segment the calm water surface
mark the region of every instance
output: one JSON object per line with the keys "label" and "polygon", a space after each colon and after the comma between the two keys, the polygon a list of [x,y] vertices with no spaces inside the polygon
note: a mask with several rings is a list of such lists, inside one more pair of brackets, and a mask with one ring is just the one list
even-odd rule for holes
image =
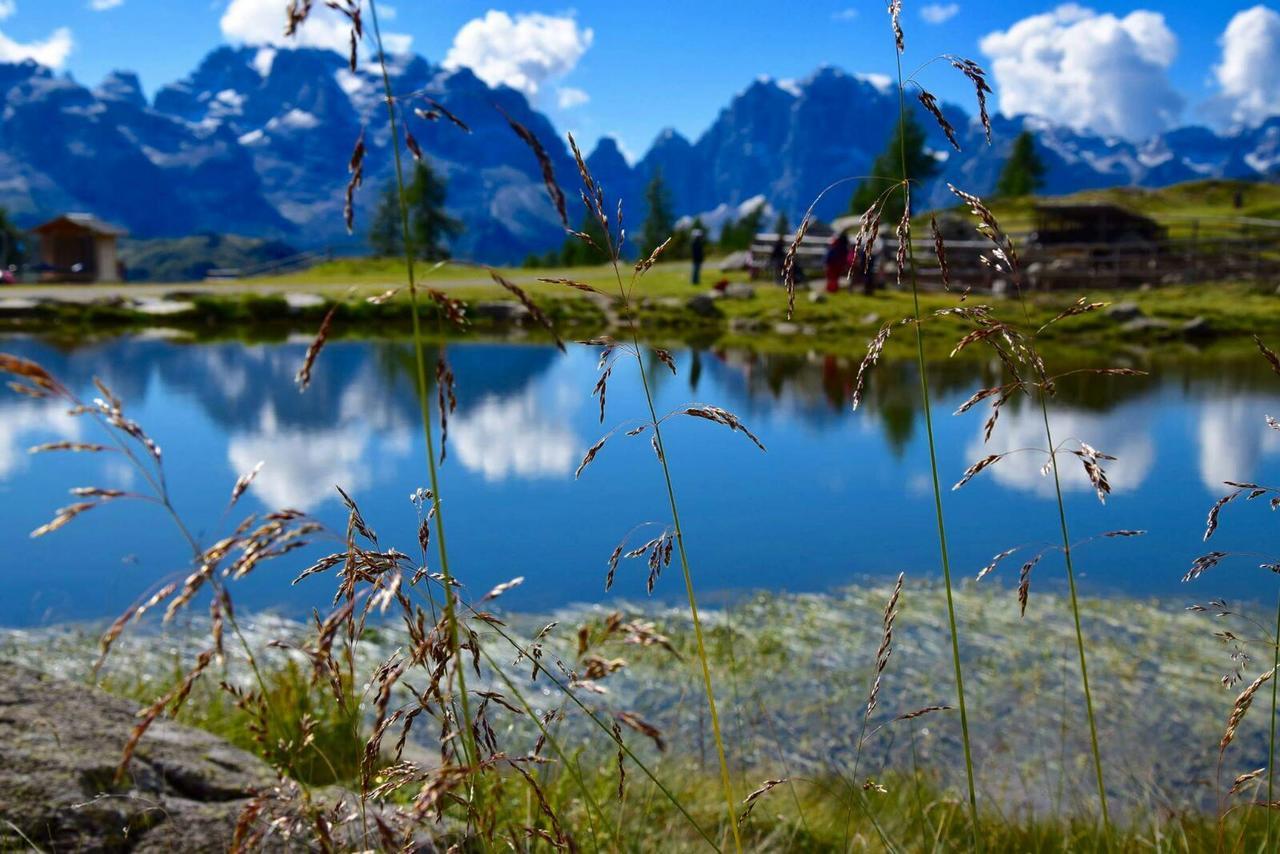
{"label": "calm water surface", "polygon": [[[737,412],[769,448],[764,455],[740,435],[694,418],[671,421],[667,439],[696,575],[708,601],[750,589],[822,591],[864,575],[938,573],[925,440],[913,366],[891,362],[876,373],[865,408],[853,414],[845,403],[856,366],[834,358],[768,357],[741,352],[676,351],[681,375],[655,370],[660,411],[703,400]],[[409,494],[427,480],[411,372],[412,350],[401,342],[331,343],[320,359],[312,389],[300,396],[292,382],[306,344],[187,344],[131,337],[63,349],[32,338],[0,338],[0,348],[37,359],[89,399],[95,374],[104,378],[163,448],[176,506],[207,542],[226,532],[223,510],[234,479],[262,459],[267,464],[235,513],[294,506],[340,529],[346,518],[333,486],[344,486],[386,543],[412,554],[416,521]],[[590,393],[596,377],[596,353],[520,344],[451,345],[459,395],[443,476],[453,569],[477,592],[518,575],[527,581],[505,599],[509,607],[543,608],[603,600],[604,562],[618,541],[637,524],[669,518],[660,474],[647,440],[616,435],[577,482],[572,475],[583,453],[610,426],[643,413],[632,365],[621,363],[609,388],[605,427]],[[1280,433],[1266,429],[1264,414],[1280,414],[1280,383],[1255,356],[1224,360],[1190,356],[1150,364],[1151,378],[1064,385],[1054,424],[1060,439],[1080,438],[1120,458],[1108,466],[1115,493],[1103,508],[1070,456],[1063,461],[1073,534],[1077,539],[1116,528],[1147,529],[1147,538],[1090,543],[1078,552],[1083,586],[1094,593],[1171,596],[1196,602],[1216,595],[1270,599],[1276,580],[1247,561],[1219,568],[1192,587],[1178,581],[1201,545],[1204,515],[1228,478],[1280,483]],[[122,501],[94,510],[47,538],[28,538],[81,485],[142,488],[117,455],[27,454],[29,445],[60,439],[99,440],[92,423],[64,415],[65,407],[6,394],[0,400],[0,625],[30,625],[115,615],[150,587],[185,570],[184,544],[159,509]],[[970,577],[995,553],[1013,545],[1050,542],[1059,535],[1051,482],[1038,473],[1045,456],[1025,453],[1006,459],[945,500],[957,572]],[[1042,445],[1038,408],[1010,405],[988,449],[980,436],[986,411],[949,415],[973,390],[992,383],[992,365],[949,363],[933,380],[939,395],[938,438],[945,483],[953,483],[970,462],[990,452]],[[291,588],[292,575],[308,563],[306,552],[265,566],[235,589],[241,607],[269,607],[299,614],[325,602],[326,583]],[[1266,549],[1275,516],[1258,504],[1228,507],[1218,548]],[[646,568],[623,566],[612,595],[643,598]],[[660,579],[657,596],[675,600],[683,593],[675,567]],[[1035,584],[1059,584],[1061,563],[1045,559]],[[1016,579],[1017,558],[998,574]]]}

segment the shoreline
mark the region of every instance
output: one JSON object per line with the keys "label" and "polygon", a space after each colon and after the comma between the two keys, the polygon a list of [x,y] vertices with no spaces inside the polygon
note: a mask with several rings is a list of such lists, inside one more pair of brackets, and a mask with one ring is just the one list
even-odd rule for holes
{"label": "shoreline", "polygon": [[[721,689],[725,723],[744,767],[771,767],[783,736],[791,769],[816,774],[838,771],[849,761],[869,682],[889,582],[868,581],[827,594],[754,595],[729,609],[705,610],[709,650]],[[1229,664],[1227,648],[1211,634],[1222,624],[1167,601],[1113,598],[1084,600],[1085,626],[1105,757],[1119,809],[1135,817],[1158,803],[1193,810],[1212,809],[1212,792],[1195,781],[1212,778],[1221,730],[1238,688],[1226,690],[1218,680]],[[1026,618],[1019,618],[1015,594],[1009,587],[966,584],[956,593],[975,741],[988,745],[978,768],[981,787],[1004,809],[1053,812],[1075,802],[1088,803],[1090,787],[1073,765],[1088,754],[1067,603],[1059,593],[1033,590]],[[628,667],[604,681],[603,707],[636,711],[650,719],[680,752],[695,754],[708,743],[700,709],[678,700],[696,687],[687,616],[681,608],[618,604],[628,619],[646,620],[670,639],[680,659],[660,649],[620,645],[609,653],[625,660]],[[873,726],[916,707],[953,704],[941,585],[921,580],[905,586],[890,664]],[[878,776],[926,770],[946,788],[960,787],[958,723],[953,713],[941,713],[886,732],[870,744],[868,773]],[[141,703],[147,684],[159,684],[199,650],[204,618],[161,632],[151,626],[122,635],[103,673],[109,684]],[[83,624],[30,630],[0,629],[0,657],[83,682],[95,656],[97,632]],[[615,608],[581,604],[539,613],[500,612],[513,631],[527,640],[550,620],[560,625],[546,640],[548,659],[573,666],[575,626],[599,623]],[[1227,779],[1266,760],[1265,719],[1259,715],[1246,719],[1224,765]],[[305,624],[261,613],[243,621],[254,646],[301,635]],[[395,623],[372,625],[361,665],[367,672],[404,641]],[[530,682],[525,664],[511,672],[530,695],[553,706],[545,681]],[[490,633],[482,641],[495,658],[510,664],[514,653]],[[567,727],[589,741],[591,728],[570,718]],[[290,654],[271,650],[271,667],[284,665]],[[508,690],[494,680],[490,690]]]}
{"label": "shoreline", "polygon": [[[351,337],[408,333],[412,319],[410,302],[403,292],[377,304],[368,300],[396,286],[367,279],[329,281],[317,278],[178,285],[6,286],[0,289],[0,332],[21,332],[60,337],[79,337],[164,328],[201,340],[228,337],[268,340],[313,333],[329,310],[334,310],[334,336]],[[787,320],[785,290],[770,283],[731,282],[722,295],[713,288],[688,286],[681,268],[666,264],[638,302],[638,324],[651,335],[724,346],[749,345],[764,351],[786,352],[818,349],[839,355],[860,355],[880,328],[909,314],[909,294],[890,288],[872,296],[800,292],[792,319]],[[1061,321],[1043,330],[1044,346],[1084,351],[1157,350],[1205,350],[1242,345],[1253,335],[1280,335],[1280,298],[1260,284],[1208,283],[1123,292],[1091,291],[1088,298],[1113,303],[1106,309]],[[551,340],[514,296],[468,272],[467,278],[430,276],[424,284],[467,302],[469,329],[458,333],[445,322],[434,301],[421,300],[420,317],[446,338],[460,340],[479,335],[522,335],[534,340]],[[613,300],[600,293],[586,294],[535,281],[544,274],[565,274],[606,287],[600,269],[513,272],[509,273],[530,294],[565,338],[585,338],[631,328]],[[939,317],[924,326],[926,340],[934,349],[953,344],[972,327],[949,317]],[[1075,302],[1071,294],[1034,294],[1033,322],[1044,323]],[[924,300],[926,313],[962,304],[957,293],[928,293]],[[974,294],[965,303],[1014,308],[1016,304],[1004,297]],[[889,350],[902,346],[894,335],[888,342]]]}

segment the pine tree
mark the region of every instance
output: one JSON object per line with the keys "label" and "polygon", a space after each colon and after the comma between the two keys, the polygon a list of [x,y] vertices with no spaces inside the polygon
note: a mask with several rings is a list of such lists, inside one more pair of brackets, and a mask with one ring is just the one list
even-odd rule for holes
{"label": "pine tree", "polygon": [[593,246],[577,236],[569,236],[565,241],[556,259],[562,266],[588,266],[602,264],[607,261],[606,237],[597,219],[589,213],[586,213],[578,231],[589,236],[594,244]]}
{"label": "pine tree", "polygon": [[725,224],[721,231],[718,246],[722,252],[730,252],[748,249],[762,228],[766,204],[762,202],[734,222]]}
{"label": "pine tree", "polygon": [[645,191],[645,201],[648,212],[642,228],[639,248],[646,257],[674,233],[674,217],[670,192],[664,181],[660,169],[655,171]]}
{"label": "pine tree", "polygon": [[6,210],[0,207],[0,269],[4,269],[10,266],[21,266],[25,260],[25,235],[9,220]]}
{"label": "pine tree", "polygon": [[790,233],[790,227],[788,217],[784,212],[780,212],[775,221],[773,229],[775,234],[782,235],[785,239]]}
{"label": "pine tree", "polygon": [[447,190],[446,181],[436,174],[425,161],[419,161],[405,193],[411,219],[411,233],[415,250],[420,257],[431,260],[448,257],[447,240],[459,236],[463,230],[462,223],[448,215],[444,208]]}
{"label": "pine tree", "polygon": [[997,195],[1012,198],[1030,195],[1043,186],[1046,168],[1036,152],[1034,136],[1031,132],[1024,130],[1015,140],[1008,158],[997,181],[996,190]]}
{"label": "pine tree", "polygon": [[393,178],[384,188],[380,196],[372,221],[368,237],[375,256],[384,258],[395,257],[403,253],[402,238],[402,226],[399,194],[396,183]]}
{"label": "pine tree", "polygon": [[[906,156],[906,171],[915,186],[936,174],[940,168],[938,162],[926,149],[926,132],[909,113],[904,122],[895,126],[894,132],[885,149],[873,162],[869,179],[860,184],[853,194],[850,205],[850,214],[861,215],[889,188],[900,184],[903,179],[903,151]],[[886,194],[881,220],[892,223],[900,219],[903,212],[902,192]]]}
{"label": "pine tree", "polygon": [[[462,234],[463,224],[446,213],[444,208],[447,191],[446,182],[424,161],[417,163],[411,179],[404,191],[410,218],[410,232],[416,254],[421,258],[432,260],[448,257],[447,240]],[[368,237],[369,242],[376,256],[383,257],[397,256],[403,252],[403,228],[401,220],[400,200],[397,183],[393,178],[384,188],[375,211]]]}

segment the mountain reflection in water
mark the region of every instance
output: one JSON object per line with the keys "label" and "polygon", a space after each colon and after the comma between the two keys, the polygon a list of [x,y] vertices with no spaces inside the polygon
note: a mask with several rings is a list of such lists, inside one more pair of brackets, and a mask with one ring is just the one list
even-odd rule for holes
{"label": "mountain reflection in water", "polygon": [[[914,363],[888,361],[875,370],[859,413],[848,409],[858,364],[831,356],[773,356],[744,350],[677,350],[678,376],[652,371],[660,412],[695,401],[719,404],[741,416],[770,450],[763,455],[739,435],[691,418],[670,421],[668,444],[698,582],[708,597],[756,588],[824,590],[865,574],[933,575],[937,567],[927,463]],[[0,348],[38,360],[84,397],[93,398],[92,377],[100,375],[162,446],[177,507],[207,541],[217,536],[231,483],[261,459],[267,463],[237,511],[295,507],[341,529],[345,519],[334,486],[350,491],[385,542],[413,554],[415,515],[407,496],[427,480],[409,344],[395,341],[333,341],[320,358],[310,390],[299,395],[293,380],[306,343],[178,343],[146,337],[120,338],[65,348],[31,338],[9,337]],[[505,604],[540,608],[603,599],[604,562],[618,540],[638,523],[665,521],[665,499],[647,439],[615,435],[578,482],[572,476],[585,449],[614,425],[642,414],[644,398],[624,365],[611,380],[604,426],[592,393],[596,353],[516,343],[449,344],[460,405],[450,420],[443,488],[455,571],[476,590],[522,574],[527,580]],[[1085,587],[1091,591],[1204,599],[1211,595],[1252,597],[1266,581],[1248,566],[1222,570],[1211,590],[1181,586],[1178,579],[1198,552],[1204,514],[1226,478],[1280,482],[1280,434],[1266,429],[1264,414],[1280,414],[1280,386],[1255,356],[1191,357],[1136,365],[1152,372],[1145,378],[1082,377],[1061,381],[1054,417],[1058,437],[1083,440],[1119,458],[1108,467],[1114,494],[1102,507],[1073,457],[1063,463],[1074,534],[1078,539],[1116,528],[1148,529],[1146,539],[1091,544],[1080,553]],[[115,615],[151,584],[185,570],[183,544],[153,506],[117,502],[84,515],[54,535],[32,541],[26,534],[49,519],[73,486],[139,487],[115,455],[28,455],[28,446],[57,439],[94,440],[93,426],[46,402],[6,395],[0,399],[0,523],[8,548],[0,566],[0,624],[17,625]],[[1040,473],[1044,455],[1028,452],[1011,455],[946,500],[956,567],[968,573],[1007,547],[1055,540],[1052,486]],[[943,477],[953,483],[970,462],[989,453],[1041,444],[1040,411],[1019,398],[1010,402],[989,445],[981,440],[985,406],[963,416],[948,415],[974,391],[999,381],[998,363],[945,361],[931,369]],[[291,571],[306,566],[306,552],[240,582],[239,603],[300,613],[325,601],[322,585],[290,587]],[[1221,534],[1224,548],[1257,547],[1271,518],[1265,507],[1241,506]],[[644,596],[644,572],[623,570],[613,595]],[[1048,559],[1036,582],[1052,586],[1058,574]],[[664,577],[656,595],[674,599],[678,593]]]}

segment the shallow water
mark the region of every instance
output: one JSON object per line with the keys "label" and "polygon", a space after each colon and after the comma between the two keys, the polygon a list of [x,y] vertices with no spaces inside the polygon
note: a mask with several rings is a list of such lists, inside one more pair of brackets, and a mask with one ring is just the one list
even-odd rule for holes
{"label": "shallow water", "polygon": [[[660,413],[694,401],[718,404],[740,415],[769,449],[763,454],[741,435],[698,419],[676,418],[667,427],[667,444],[698,584],[709,602],[749,589],[828,590],[861,576],[938,574],[927,453],[913,365],[892,362],[877,369],[864,408],[853,414],[846,401],[857,365],[831,357],[773,357],[743,352],[677,349],[678,377],[656,364],[654,374]],[[102,376],[162,447],[175,504],[202,540],[213,541],[247,512],[295,506],[341,530],[346,518],[334,485],[351,493],[384,543],[415,554],[416,514],[407,496],[427,480],[412,374],[413,350],[401,341],[334,342],[320,357],[311,389],[301,396],[292,382],[306,344],[186,344],[150,338],[120,338],[64,349],[32,338],[8,337],[0,348],[39,360],[85,397],[93,398],[92,376]],[[659,469],[646,438],[615,435],[577,482],[573,474],[584,451],[611,426],[644,413],[633,364],[621,361],[610,384],[605,426],[590,393],[596,377],[595,351],[512,343],[450,344],[460,403],[449,425],[449,457],[442,471],[453,569],[476,591],[520,575],[527,581],[505,597],[506,607],[534,609],[608,600],[603,588],[606,558],[634,525],[657,522],[632,534],[634,543],[655,535],[669,515]],[[1263,415],[1280,412],[1280,382],[1256,356],[1212,357],[1189,355],[1130,363],[1152,371],[1149,378],[1064,382],[1053,416],[1058,440],[1081,439],[1120,458],[1108,466],[1114,493],[1102,507],[1072,456],[1062,458],[1073,536],[1078,540],[1112,529],[1146,529],[1145,538],[1092,542],[1077,552],[1082,585],[1092,593],[1184,597],[1189,603],[1217,596],[1271,599],[1276,579],[1250,559],[1222,565],[1191,586],[1179,582],[1201,544],[1205,513],[1228,479],[1280,483],[1280,434],[1267,428]],[[150,504],[119,501],[87,513],[52,535],[32,541],[26,534],[52,517],[72,486],[143,488],[118,454],[29,456],[28,446],[58,439],[100,440],[90,422],[67,417],[63,406],[6,395],[0,398],[0,625],[21,626],[114,616],[146,589],[184,571],[188,550],[161,510]],[[970,577],[997,552],[1024,543],[1035,549],[1059,536],[1051,481],[1039,475],[1045,454],[1024,451],[997,464],[945,499],[956,573]],[[975,389],[993,383],[993,365],[974,361],[949,363],[932,379],[939,399],[936,421],[944,486],[955,482],[968,464],[987,453],[1042,445],[1039,410],[1016,402],[1007,407],[989,447],[981,442],[985,408],[957,417],[948,414]],[[328,584],[289,586],[310,553],[294,553],[237,584],[238,605],[301,614],[325,602]],[[1215,547],[1266,551],[1272,514],[1259,502],[1228,506]],[[261,459],[267,464],[229,520],[223,513],[233,481]],[[647,566],[635,561],[620,570],[614,594],[643,597]],[[1049,555],[1035,570],[1035,585],[1059,585],[1062,563]],[[674,566],[658,581],[657,597],[675,600],[684,593]],[[1020,561],[1015,555],[998,574],[1015,580]]]}

